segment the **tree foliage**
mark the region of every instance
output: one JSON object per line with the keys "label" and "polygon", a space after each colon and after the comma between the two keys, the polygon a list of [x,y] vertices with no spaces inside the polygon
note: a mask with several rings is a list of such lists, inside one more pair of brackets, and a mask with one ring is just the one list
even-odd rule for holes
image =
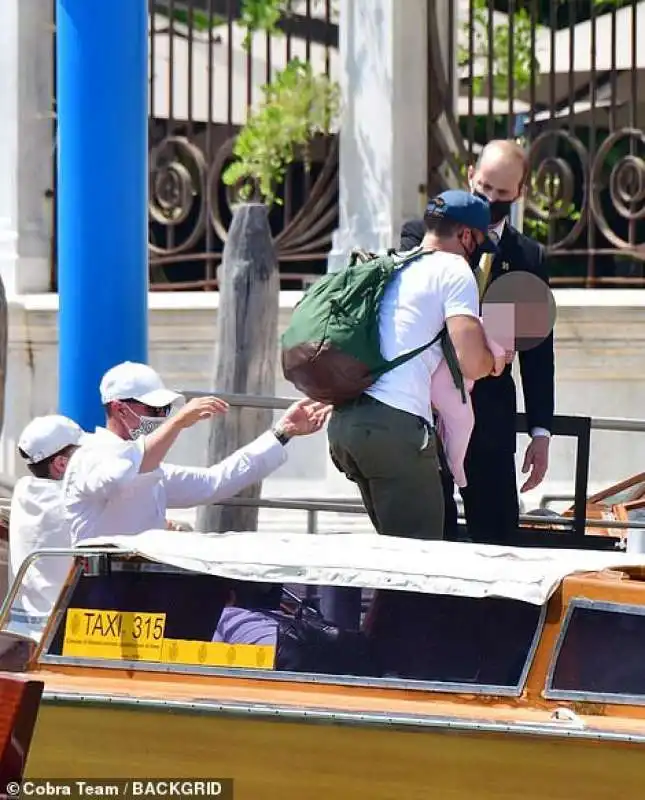
{"label": "tree foliage", "polygon": [[276,73],[272,81],[262,87],[263,99],[258,108],[252,111],[237,138],[234,148],[235,159],[224,172],[223,179],[227,185],[239,185],[239,197],[246,200],[258,196],[270,206],[281,202],[275,191],[283,180],[289,165],[300,151],[307,155],[307,147],[316,134],[328,132],[340,109],[339,87],[325,75],[315,74],[310,64],[294,58],[284,69]]}

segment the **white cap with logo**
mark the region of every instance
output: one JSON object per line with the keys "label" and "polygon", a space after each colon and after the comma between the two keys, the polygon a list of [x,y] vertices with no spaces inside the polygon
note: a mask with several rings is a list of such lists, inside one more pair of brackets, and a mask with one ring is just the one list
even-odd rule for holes
{"label": "white cap with logo", "polygon": [[34,418],[25,428],[18,441],[18,447],[28,456],[27,463],[32,464],[38,463],[54,455],[69,446],[80,444],[84,434],[81,428],[73,420],[61,415],[48,415]]}
{"label": "white cap with logo", "polygon": [[157,372],[146,364],[127,361],[112,368],[106,372],[101,381],[100,388],[101,401],[103,405],[116,400],[135,400],[145,405],[156,408],[160,408],[170,405],[179,400],[184,399],[182,395],[165,387],[161,378]]}

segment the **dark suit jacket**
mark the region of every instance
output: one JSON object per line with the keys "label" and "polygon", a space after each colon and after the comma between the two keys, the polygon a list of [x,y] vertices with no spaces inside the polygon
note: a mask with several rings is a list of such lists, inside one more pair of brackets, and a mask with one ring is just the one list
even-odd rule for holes
{"label": "dark suit jacket", "polygon": [[[516,391],[510,364],[501,376],[483,378],[476,382],[472,394],[475,417],[475,428],[472,438],[473,444],[483,447],[516,451],[515,417],[516,413]],[[552,334],[534,349],[519,353],[520,374],[529,430],[538,426],[551,431],[554,408],[554,343]],[[544,247],[506,223],[491,270],[490,284],[504,273],[501,265],[505,262],[509,264],[509,270],[523,270],[534,274],[548,284],[549,280]],[[413,220],[404,224],[401,231],[400,250],[411,249],[419,245],[425,233],[423,220]]]}

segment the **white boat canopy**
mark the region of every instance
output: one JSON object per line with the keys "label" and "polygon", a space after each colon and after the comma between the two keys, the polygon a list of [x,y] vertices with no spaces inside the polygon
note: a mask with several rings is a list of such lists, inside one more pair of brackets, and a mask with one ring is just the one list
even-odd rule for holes
{"label": "white boat canopy", "polygon": [[152,561],[195,572],[215,575],[236,580],[349,587],[376,588],[470,597],[502,597],[539,605],[545,604],[567,575],[645,565],[645,554],[564,549],[518,548],[439,541],[423,541],[357,533],[322,534],[246,532],[208,533],[150,530],[137,535],[104,537],[84,541],[83,545],[89,547],[115,546]]}

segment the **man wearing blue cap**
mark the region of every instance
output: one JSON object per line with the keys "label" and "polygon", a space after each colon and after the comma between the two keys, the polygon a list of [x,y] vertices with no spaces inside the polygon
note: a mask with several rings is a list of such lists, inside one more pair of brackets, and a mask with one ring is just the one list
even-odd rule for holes
{"label": "man wearing blue cap", "polygon": [[[335,408],[328,427],[330,454],[338,469],[357,484],[371,519],[378,533],[410,538],[441,539],[444,527],[444,505],[431,412],[431,376],[444,356],[439,342],[379,378],[356,400]],[[447,191],[430,201],[425,214],[424,254],[401,269],[387,287],[378,311],[381,354],[388,360],[429,343],[446,324],[464,377],[474,380],[494,373],[495,366],[479,317],[479,299],[476,281],[468,261],[496,248],[487,237],[490,215],[488,202],[464,191]]]}
{"label": "man wearing blue cap", "polygon": [[[516,442],[516,387],[511,373],[515,353],[509,353],[506,368],[498,380],[481,380],[475,385],[472,395],[475,425],[465,462],[465,469],[468,486],[461,490],[469,537],[478,543],[509,544],[517,533],[519,522],[519,503],[515,462]],[[491,233],[498,240],[498,252],[486,270],[481,268],[479,257],[470,261],[481,281],[480,292],[482,296],[491,284],[510,271],[524,271],[536,276],[548,286],[549,280],[545,248],[512,226],[509,219],[511,207],[524,190],[530,172],[527,154],[519,144],[511,140],[492,140],[482,151],[476,165],[469,168],[469,180],[472,193],[490,201]],[[541,344],[519,354],[522,391],[531,441],[525,453],[522,471],[529,475],[519,491],[524,492],[534,489],[543,481],[548,467],[550,432],[554,410],[554,342],[552,332]],[[446,538],[458,538],[457,509],[453,498],[454,484],[448,470],[443,470],[446,510]],[[422,219],[408,221],[402,226],[400,246],[404,251],[419,246],[425,233]]]}

